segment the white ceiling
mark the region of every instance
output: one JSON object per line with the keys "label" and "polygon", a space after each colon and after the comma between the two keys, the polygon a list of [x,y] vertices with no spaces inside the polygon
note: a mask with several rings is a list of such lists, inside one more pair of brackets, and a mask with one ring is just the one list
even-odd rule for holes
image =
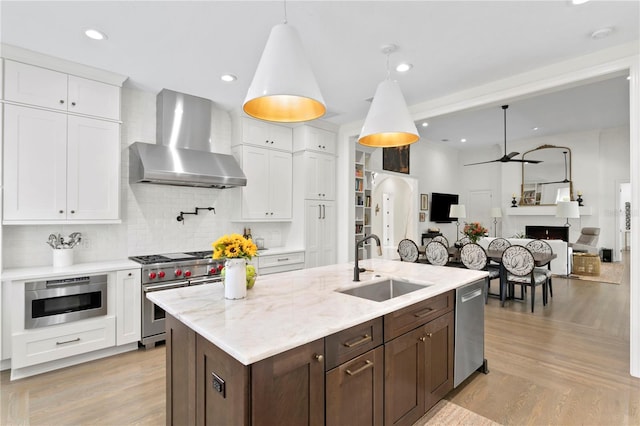
{"label": "white ceiling", "polygon": [[[402,61],[413,63],[413,69],[404,75],[392,70],[392,77],[398,80],[409,105],[414,104],[585,54],[639,40],[639,1],[593,1],[574,7],[568,0],[545,1],[286,1],[288,22],[297,28],[329,110],[327,121],[342,124],[364,119],[377,84],[386,77],[386,58],[380,51],[382,44],[393,43],[400,47],[390,58],[391,67]],[[240,109],[271,27],[284,20],[283,1],[68,1],[4,1],[0,3],[1,37],[2,42],[129,76],[127,85],[153,91],[167,88],[211,99],[225,109]],[[590,126],[610,127],[628,123],[628,100],[625,78],[620,78],[538,98],[513,102],[508,110],[509,138],[527,137],[528,129],[537,125],[546,131],[569,131]],[[494,143],[503,141],[502,110],[495,105],[488,109],[431,119],[423,137],[432,140],[468,138],[470,143]],[[98,42],[86,38],[82,31],[90,26],[108,34],[107,41]],[[591,32],[604,27],[615,28],[609,37],[595,40],[590,37]],[[230,85],[218,79],[222,73],[234,73],[239,79]]]}

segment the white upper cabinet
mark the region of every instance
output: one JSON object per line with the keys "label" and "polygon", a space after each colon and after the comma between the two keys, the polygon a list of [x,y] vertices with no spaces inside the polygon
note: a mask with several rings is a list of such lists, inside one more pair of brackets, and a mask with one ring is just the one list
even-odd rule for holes
{"label": "white upper cabinet", "polygon": [[276,149],[290,152],[292,151],[293,137],[292,129],[284,126],[276,125],[245,117],[241,117],[241,137],[235,140],[235,144],[248,144],[272,149]]}
{"label": "white upper cabinet", "polygon": [[307,151],[302,154],[304,165],[305,199],[330,200],[335,200],[336,174],[336,161],[334,156],[311,151]]}
{"label": "white upper cabinet", "polygon": [[9,60],[5,60],[4,93],[6,101],[36,106],[68,112],[116,120],[120,119],[120,87],[35,66]]}
{"label": "white upper cabinet", "polygon": [[119,216],[119,185],[120,179],[119,124],[117,123],[14,105],[5,105],[4,126],[4,187],[3,223],[31,221],[41,221],[51,223],[62,221],[89,221],[116,220]]}
{"label": "white upper cabinet", "polygon": [[303,151],[301,150],[313,151],[335,155],[336,151],[336,140],[337,138],[335,133],[322,129],[306,125],[304,125],[294,129],[294,151]]}

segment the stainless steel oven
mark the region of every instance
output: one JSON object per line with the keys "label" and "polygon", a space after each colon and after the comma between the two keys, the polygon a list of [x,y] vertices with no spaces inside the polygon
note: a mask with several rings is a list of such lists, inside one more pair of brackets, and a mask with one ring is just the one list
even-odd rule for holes
{"label": "stainless steel oven", "polygon": [[223,266],[223,261],[211,259],[212,251],[208,251],[181,253],[173,253],[157,255],[134,256],[129,258],[143,265],[141,271],[142,303],[142,318],[141,343],[145,348],[155,346],[156,342],[165,341],[165,311],[146,298],[146,293],[196,285],[222,282],[220,272]]}
{"label": "stainless steel oven", "polygon": [[106,275],[85,276],[57,279],[29,282],[25,282],[25,328],[30,329],[65,323],[107,314],[107,287],[108,279]]}

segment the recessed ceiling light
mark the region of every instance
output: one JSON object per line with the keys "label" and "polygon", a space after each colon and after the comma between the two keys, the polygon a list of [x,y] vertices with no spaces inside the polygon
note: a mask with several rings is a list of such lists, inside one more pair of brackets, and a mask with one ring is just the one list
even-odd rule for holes
{"label": "recessed ceiling light", "polygon": [[631,76],[630,75],[626,77],[627,80],[631,80]]}
{"label": "recessed ceiling light", "polygon": [[610,27],[605,27],[607,28],[602,28],[595,31],[591,33],[590,37],[593,39],[601,39],[606,37],[612,34],[614,30],[614,29]]}
{"label": "recessed ceiling light", "polygon": [[413,65],[408,63],[401,63],[396,66],[396,71],[399,72],[406,72],[412,69]]}
{"label": "recessed ceiling light", "polygon": [[221,75],[220,79],[225,82],[232,82],[237,80],[237,78],[235,75],[231,74],[224,74],[222,75]]}
{"label": "recessed ceiling light", "polygon": [[539,127],[534,127],[530,130],[534,131],[538,131],[539,129]]}
{"label": "recessed ceiling light", "polygon": [[424,122],[420,125],[422,125],[422,127],[428,127],[429,123],[428,125],[428,122]]}
{"label": "recessed ceiling light", "polygon": [[571,0],[572,4],[575,5],[580,5],[585,3],[589,1],[590,0]]}
{"label": "recessed ceiling light", "polygon": [[463,143],[467,142],[467,139],[466,138],[463,138],[459,141]]}
{"label": "recessed ceiling light", "polygon": [[107,38],[106,34],[100,31],[95,29],[90,28],[85,30],[85,35],[90,38],[94,40],[106,40]]}

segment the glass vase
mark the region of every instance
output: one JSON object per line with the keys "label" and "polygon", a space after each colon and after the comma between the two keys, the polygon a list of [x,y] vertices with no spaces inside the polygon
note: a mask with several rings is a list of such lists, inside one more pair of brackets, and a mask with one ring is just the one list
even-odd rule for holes
{"label": "glass vase", "polygon": [[243,258],[232,258],[225,260],[225,276],[224,280],[225,294],[225,299],[241,299],[246,297],[246,260]]}

